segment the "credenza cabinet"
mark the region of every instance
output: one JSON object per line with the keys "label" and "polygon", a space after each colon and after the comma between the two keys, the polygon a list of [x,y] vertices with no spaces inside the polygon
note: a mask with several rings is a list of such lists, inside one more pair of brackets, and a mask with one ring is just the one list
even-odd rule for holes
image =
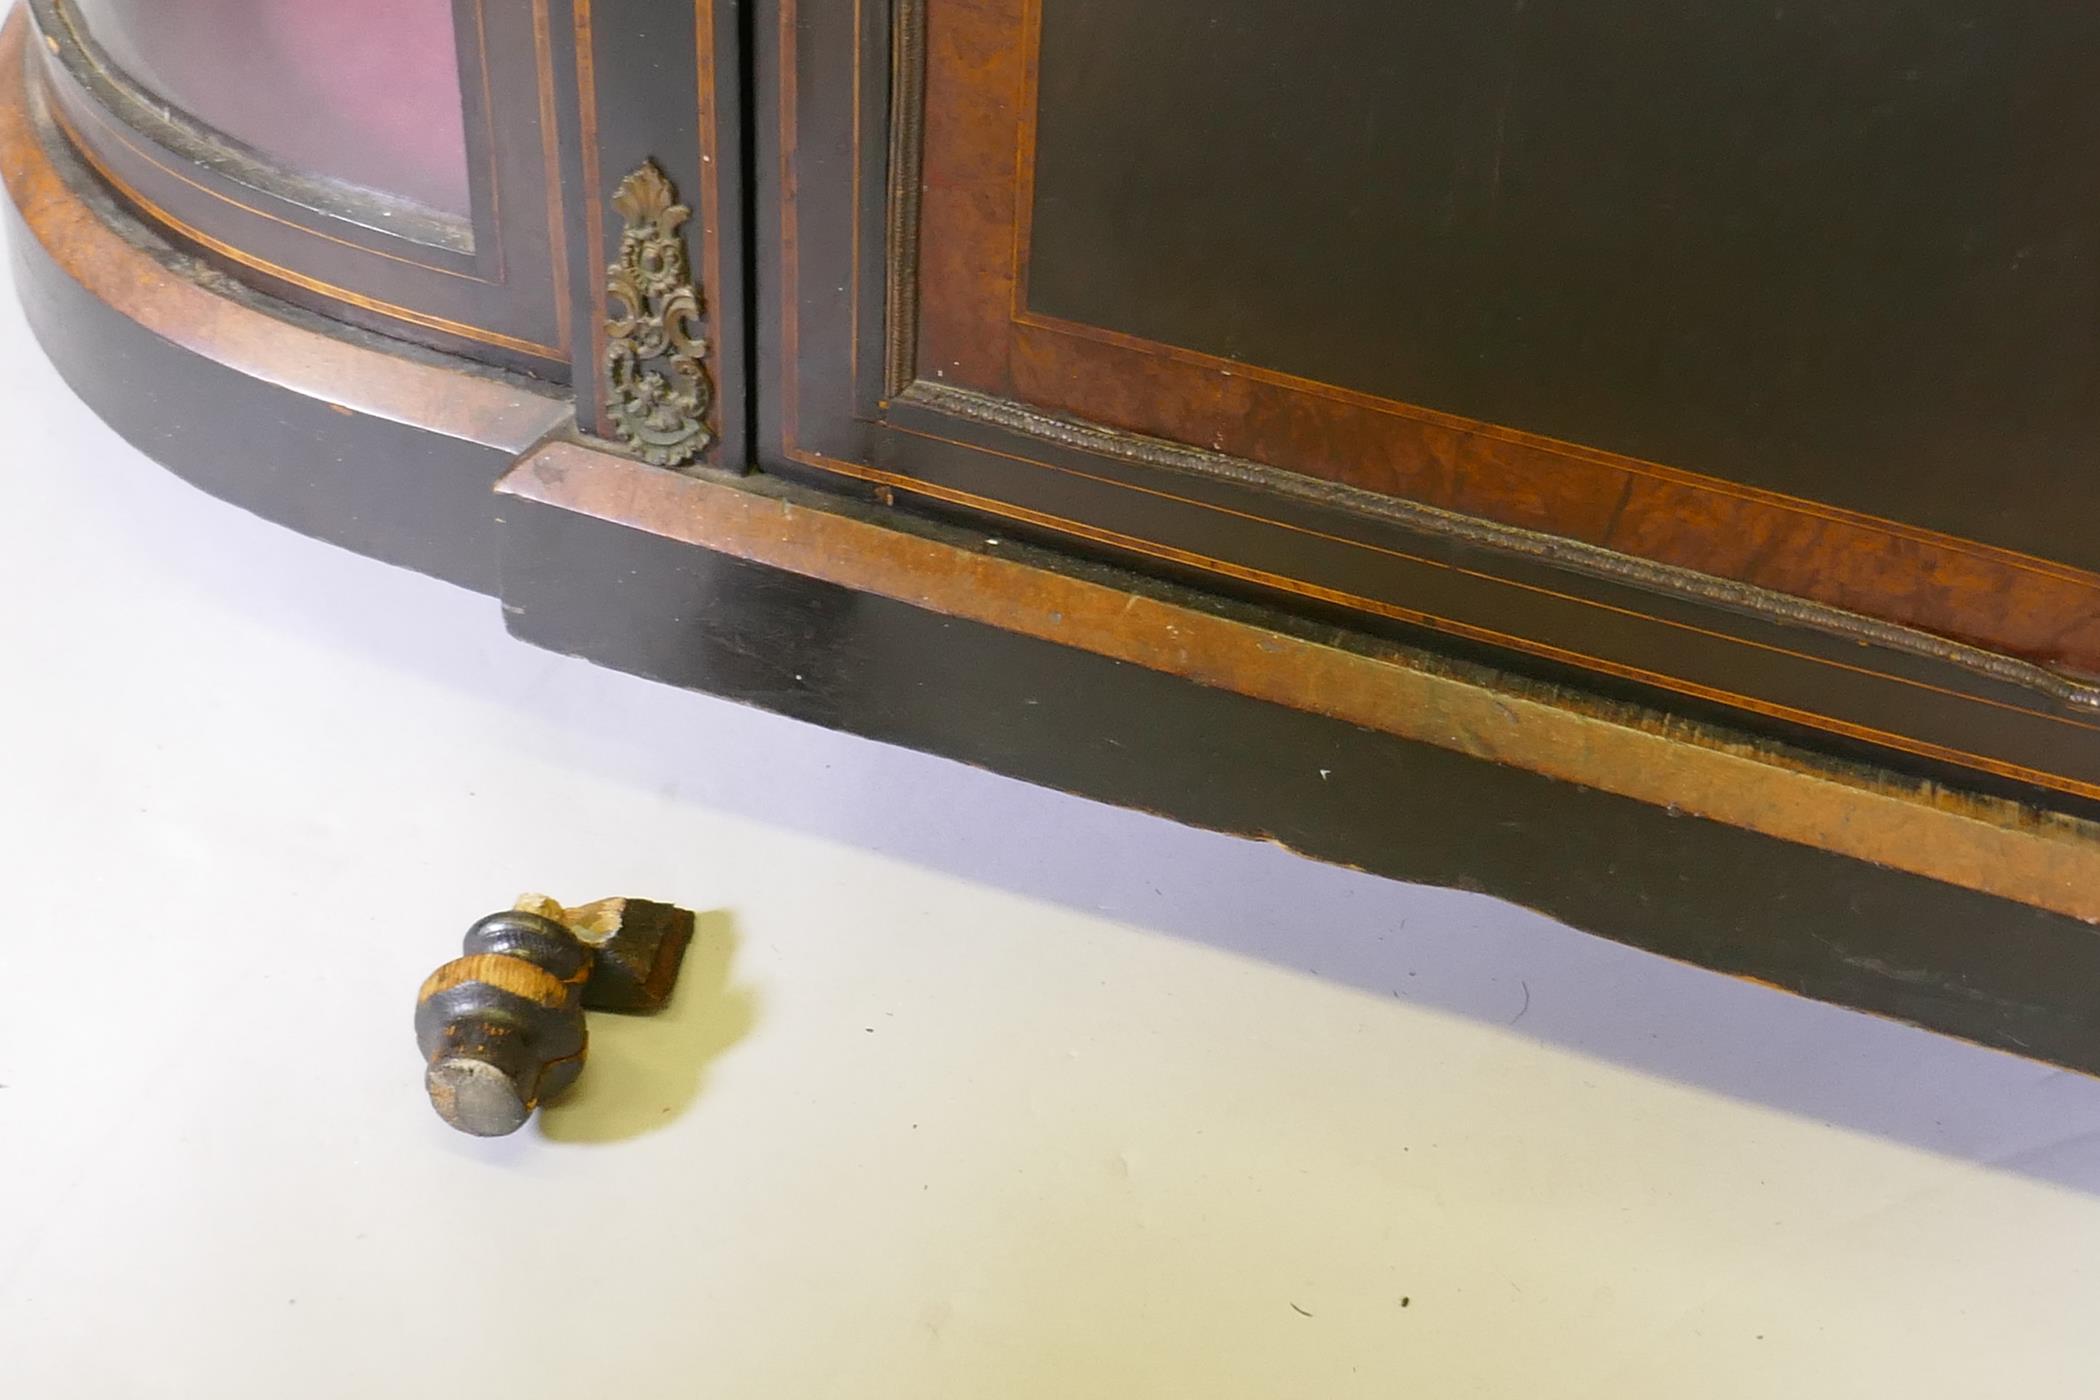
{"label": "credenza cabinet", "polygon": [[2100,485],[2100,10],[2068,0],[1807,0],[1801,4],[1403,0],[181,0],[26,0],[0,40],[0,124],[17,288],[67,382],[126,438],[200,487],[301,531],[490,594],[518,637],[598,662],[1393,876],[1491,890],[1620,941],[2087,1071],[2100,1058]]}

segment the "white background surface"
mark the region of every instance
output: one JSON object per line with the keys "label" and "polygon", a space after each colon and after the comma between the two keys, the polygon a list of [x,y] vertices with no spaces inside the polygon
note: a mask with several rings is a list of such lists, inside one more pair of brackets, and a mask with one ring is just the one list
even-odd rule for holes
{"label": "white background surface", "polygon": [[[601,671],[509,641],[493,602],[299,538],[194,492],[129,450],[76,402],[33,348],[10,293],[0,314],[5,466],[0,525],[0,966],[0,1395],[44,1397],[1116,1397],[2090,1397],[2100,1388],[2100,1084],[1663,962],[1481,898],[1393,885]],[[514,1139],[480,1143],[447,1131],[425,1105],[408,1022],[415,988],[475,917],[535,888],[575,902],[625,892],[711,910],[672,1012],[655,1022],[599,1018],[580,1090]]]}

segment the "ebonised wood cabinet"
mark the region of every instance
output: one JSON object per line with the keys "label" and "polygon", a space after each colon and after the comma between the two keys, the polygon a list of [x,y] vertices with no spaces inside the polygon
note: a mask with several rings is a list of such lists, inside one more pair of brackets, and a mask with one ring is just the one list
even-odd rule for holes
{"label": "ebonised wood cabinet", "polygon": [[309,533],[494,594],[518,636],[620,667],[1403,877],[1489,888],[1624,941],[2088,1070],[2100,1067],[2100,551],[2086,529],[2100,391],[2100,17],[2068,1],[1816,0],[1801,5],[1190,0],[376,0],[27,0],[0,50],[17,285],[55,362],[118,430],[199,485]]}

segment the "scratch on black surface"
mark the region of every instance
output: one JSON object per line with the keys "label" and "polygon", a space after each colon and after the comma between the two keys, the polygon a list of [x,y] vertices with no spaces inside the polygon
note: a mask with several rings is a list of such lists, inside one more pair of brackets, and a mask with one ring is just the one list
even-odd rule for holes
{"label": "scratch on black surface", "polygon": [[1512,1026],[1523,1019],[1528,1012],[1531,1004],[1531,996],[1528,985],[1528,981],[1519,981],[1523,992],[1523,1003],[1518,1013],[1508,1024]]}

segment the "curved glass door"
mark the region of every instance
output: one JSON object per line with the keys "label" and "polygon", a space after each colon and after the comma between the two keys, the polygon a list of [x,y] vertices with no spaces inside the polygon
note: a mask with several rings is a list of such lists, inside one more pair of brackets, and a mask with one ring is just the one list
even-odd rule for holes
{"label": "curved glass door", "polygon": [[471,215],[468,156],[453,0],[73,0],[70,6],[109,61],[155,97],[293,175],[362,187],[463,219]]}
{"label": "curved glass door", "polygon": [[44,51],[37,56],[54,126],[100,181],[151,227],[269,295],[377,331],[542,376],[566,376],[573,348],[558,122],[560,32],[550,19],[555,0],[26,0]]}

